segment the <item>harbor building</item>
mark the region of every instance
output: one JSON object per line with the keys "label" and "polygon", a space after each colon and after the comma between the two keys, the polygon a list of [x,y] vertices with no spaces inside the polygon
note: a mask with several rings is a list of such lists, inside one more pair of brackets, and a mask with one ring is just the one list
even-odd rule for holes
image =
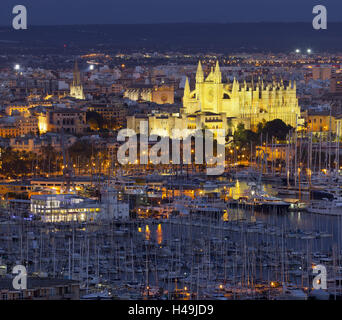
{"label": "harbor building", "polygon": [[101,206],[97,201],[78,196],[74,194],[45,194],[41,195],[31,195],[31,212],[32,214],[40,217],[43,222],[65,222],[76,221],[80,222],[87,221],[94,221],[101,210]]}
{"label": "harbor building", "polygon": [[32,214],[40,217],[41,220],[45,222],[68,222],[75,221],[79,222],[106,221],[116,219],[129,219],[129,204],[127,203],[118,201],[116,191],[106,190],[101,194],[101,201],[99,201],[73,194],[46,194],[32,195],[30,205]]}

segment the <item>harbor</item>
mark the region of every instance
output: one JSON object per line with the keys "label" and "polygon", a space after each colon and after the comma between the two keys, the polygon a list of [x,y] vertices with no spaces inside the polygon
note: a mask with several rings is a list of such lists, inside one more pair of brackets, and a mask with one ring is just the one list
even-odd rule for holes
{"label": "harbor", "polygon": [[[173,191],[177,196],[169,197],[163,196],[163,184],[159,184],[160,192],[152,192],[152,187],[140,188],[126,188],[123,183],[116,191],[124,199],[144,196],[160,210],[152,210],[153,206],[137,205],[126,218],[96,219],[91,221],[67,220],[57,221],[36,219],[32,216],[26,216],[24,209],[20,215],[13,216],[13,210],[2,210],[0,243],[1,267],[10,270],[15,264],[24,264],[29,273],[37,276],[75,280],[80,284],[81,299],[278,299],[308,299],[312,297],[313,265],[325,264],[328,271],[328,292],[323,299],[331,297],[340,298],[342,291],[339,281],[342,271],[339,266],[342,258],[340,229],[342,221],[342,216],[315,214],[299,208],[291,210],[291,200],[277,197],[274,184],[262,183],[256,188],[256,184],[245,180],[227,180],[226,185],[220,178],[215,185],[192,188],[185,191],[182,187]],[[103,210],[109,206],[97,205]]]}

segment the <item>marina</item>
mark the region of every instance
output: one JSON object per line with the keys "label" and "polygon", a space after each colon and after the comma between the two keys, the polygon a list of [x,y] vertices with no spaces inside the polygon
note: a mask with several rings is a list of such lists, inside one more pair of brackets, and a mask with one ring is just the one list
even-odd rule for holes
{"label": "marina", "polygon": [[[136,208],[136,214],[125,219],[83,221],[59,221],[25,218],[25,214],[13,216],[10,210],[2,210],[0,243],[1,265],[9,269],[16,264],[24,264],[29,273],[39,276],[74,280],[80,283],[81,299],[287,299],[308,299],[312,297],[313,266],[323,264],[329,269],[328,294],[337,298],[341,297],[342,289],[338,283],[342,255],[340,230],[342,219],[340,215],[310,213],[308,209],[290,210],[290,202],[275,195],[275,185],[262,183],[258,186],[245,180],[236,180],[234,187],[231,181],[211,189],[192,189],[192,193],[200,196],[188,197],[181,189],[179,195],[172,198],[163,197],[161,191],[151,198],[147,196],[151,189],[145,188],[145,196],[152,201],[159,201],[161,210],[153,212],[151,207],[142,214],[143,206]],[[131,197],[135,194],[128,191],[126,195]],[[94,207],[107,208],[105,204]],[[139,197],[144,193],[138,192]]]}

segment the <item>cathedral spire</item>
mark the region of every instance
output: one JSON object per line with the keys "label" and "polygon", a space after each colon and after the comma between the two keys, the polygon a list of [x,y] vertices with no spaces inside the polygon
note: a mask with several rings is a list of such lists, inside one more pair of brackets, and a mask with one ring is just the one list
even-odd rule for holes
{"label": "cathedral spire", "polygon": [[189,97],[190,95],[190,88],[189,84],[188,77],[186,77],[184,89],[184,97]]}
{"label": "cathedral spire", "polygon": [[79,71],[77,59],[75,59],[75,61],[73,73],[73,83],[76,87],[77,86],[81,85],[81,82],[80,71]]}
{"label": "cathedral spire", "polygon": [[204,75],[201,63],[199,60],[198,64],[196,76],[196,82],[198,82],[199,83],[204,81]]}
{"label": "cathedral spire", "polygon": [[215,75],[215,83],[221,83],[222,81],[222,75],[220,69],[218,60],[217,59],[216,63],[214,75]]}
{"label": "cathedral spire", "polygon": [[84,100],[85,98],[84,92],[83,91],[83,87],[81,81],[80,70],[79,72],[78,66],[77,59],[75,59],[75,63],[73,73],[73,81],[71,85],[70,86],[70,96],[75,98],[78,99]]}
{"label": "cathedral spire", "polygon": [[220,73],[219,61],[218,60],[216,61],[215,72]]}
{"label": "cathedral spire", "polygon": [[239,91],[239,84],[235,77],[234,78],[232,90],[232,92],[236,93],[237,92]]}

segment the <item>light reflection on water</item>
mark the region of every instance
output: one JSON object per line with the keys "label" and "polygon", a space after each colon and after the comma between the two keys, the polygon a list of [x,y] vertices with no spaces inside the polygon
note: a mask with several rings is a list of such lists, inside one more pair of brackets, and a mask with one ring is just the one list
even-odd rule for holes
{"label": "light reflection on water", "polygon": [[148,225],[146,225],[145,228],[145,238],[146,240],[150,240],[150,238],[151,234],[150,229]]}
{"label": "light reflection on water", "polygon": [[[326,232],[333,235],[333,243],[340,243],[342,238],[341,235],[342,217],[318,215],[306,212],[289,212],[279,213],[263,211],[265,212],[257,212],[250,210],[243,210],[241,209],[237,210],[229,209],[228,215],[230,221],[244,219],[251,222],[261,221],[270,225],[280,227],[286,230],[290,230],[317,231]],[[237,199],[245,194],[249,186],[247,181],[241,180],[236,180],[235,185],[231,187],[226,187],[225,192],[230,198]],[[277,190],[269,183],[262,183],[262,190],[271,196],[277,196]],[[219,193],[224,190],[224,186],[209,191],[208,190],[204,193],[216,192]]]}
{"label": "light reflection on water", "polygon": [[163,235],[161,223],[160,225],[159,223],[156,231],[157,243],[160,244],[162,243],[163,239]]}
{"label": "light reflection on water", "polygon": [[[324,231],[333,234],[334,242],[342,240],[341,233],[342,217],[322,215],[305,212],[290,212],[278,213],[263,211],[265,212],[254,212],[250,210],[240,210],[240,212],[236,213],[239,218],[244,218],[251,221],[254,219],[262,221],[271,225],[282,227],[286,230],[293,230],[300,229],[304,231]],[[247,182],[245,181],[237,181],[234,187],[232,187],[233,198],[236,199],[244,194],[248,187]],[[277,196],[277,192],[275,188],[272,188],[272,184],[263,184],[262,186],[264,191],[270,195]]]}
{"label": "light reflection on water", "polygon": [[[219,220],[227,220],[227,215],[229,221],[239,220],[244,219],[250,222],[255,222],[260,221],[271,226],[276,226],[285,230],[286,231],[295,231],[299,229],[303,231],[319,231],[329,233],[333,235],[333,241],[329,238],[323,240],[332,244],[341,243],[341,234],[340,230],[342,225],[342,217],[318,215],[305,212],[289,212],[279,213],[263,211],[265,212],[256,212],[252,210],[238,209],[228,209],[226,216],[219,217]],[[213,193],[222,194],[223,190],[227,198],[237,199],[242,196],[243,196],[249,187],[247,181],[241,180],[236,180],[235,184],[231,188],[228,184],[207,190],[203,187],[184,190],[177,190],[169,191],[169,197],[173,192],[173,196],[180,196],[181,194],[194,198],[207,195]],[[269,183],[263,183],[262,186],[263,191],[272,196],[277,196],[277,190]],[[162,231],[169,232],[164,227]]]}

